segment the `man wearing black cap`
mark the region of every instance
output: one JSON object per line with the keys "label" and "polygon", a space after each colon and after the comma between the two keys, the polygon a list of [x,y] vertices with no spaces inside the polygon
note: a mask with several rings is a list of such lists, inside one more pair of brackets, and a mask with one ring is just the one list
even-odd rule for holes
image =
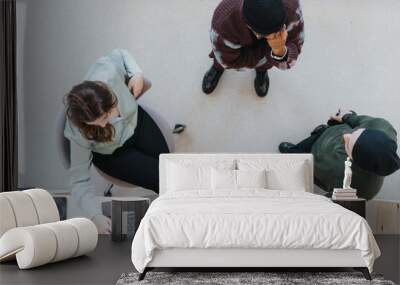
{"label": "man wearing black cap", "polygon": [[214,12],[210,34],[212,49],[210,56],[214,61],[213,65],[206,73],[203,79],[202,90],[209,95],[216,87],[221,76],[225,69],[251,68],[256,70],[256,76],[254,84],[257,95],[263,97],[267,95],[269,84],[268,70],[274,66],[282,70],[290,69],[295,63],[300,53],[304,40],[304,24],[299,0],[222,0]]}
{"label": "man wearing black cap", "polygon": [[390,123],[384,119],[367,116],[360,116],[352,111],[345,113],[340,111],[331,117],[327,125],[320,125],[312,132],[310,137],[304,140],[296,145],[285,141],[278,146],[281,153],[312,153],[314,157],[314,171],[315,183],[324,190],[328,192],[332,192],[334,188],[341,188],[344,174],[344,162],[348,156],[353,160],[352,169],[352,187],[356,189],[359,196],[368,200],[373,198],[382,187],[384,176],[388,176],[400,168],[400,160],[397,154],[397,135],[396,131]]}

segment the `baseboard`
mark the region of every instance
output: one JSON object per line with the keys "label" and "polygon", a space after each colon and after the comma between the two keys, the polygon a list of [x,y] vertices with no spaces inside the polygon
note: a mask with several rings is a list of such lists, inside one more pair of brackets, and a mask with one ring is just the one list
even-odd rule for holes
{"label": "baseboard", "polygon": [[400,235],[400,201],[375,200],[367,201],[366,212],[366,217],[369,224],[374,234],[389,234]]}

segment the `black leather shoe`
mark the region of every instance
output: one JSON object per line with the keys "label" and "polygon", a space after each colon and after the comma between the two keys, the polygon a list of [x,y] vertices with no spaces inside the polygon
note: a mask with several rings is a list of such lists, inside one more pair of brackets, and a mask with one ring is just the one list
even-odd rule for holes
{"label": "black leather shoe", "polygon": [[205,94],[209,94],[213,92],[217,86],[220,78],[224,71],[225,70],[218,70],[213,66],[205,73],[202,84],[202,89]]}
{"label": "black leather shoe", "polygon": [[264,97],[267,95],[269,88],[269,79],[268,72],[266,71],[264,72],[256,72],[256,77],[254,81],[254,85],[256,93],[259,97]]}
{"label": "black leather shoe", "polygon": [[279,144],[279,149],[280,153],[291,153],[294,151],[292,151],[295,146],[295,145],[289,142],[283,142]]}

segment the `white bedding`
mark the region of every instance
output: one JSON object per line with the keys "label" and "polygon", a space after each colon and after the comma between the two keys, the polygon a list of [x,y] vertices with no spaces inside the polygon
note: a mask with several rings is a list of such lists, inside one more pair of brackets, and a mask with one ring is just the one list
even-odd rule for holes
{"label": "white bedding", "polygon": [[204,191],[200,196],[198,191],[190,191],[166,193],[154,201],[141,222],[132,244],[132,261],[136,269],[141,273],[152,258],[155,249],[176,248],[238,248],[335,249],[359,249],[367,267],[372,272],[374,260],[380,255],[380,251],[365,219],[319,195],[296,191],[284,191],[259,189],[248,189],[239,191],[226,192],[214,193],[208,196]]}

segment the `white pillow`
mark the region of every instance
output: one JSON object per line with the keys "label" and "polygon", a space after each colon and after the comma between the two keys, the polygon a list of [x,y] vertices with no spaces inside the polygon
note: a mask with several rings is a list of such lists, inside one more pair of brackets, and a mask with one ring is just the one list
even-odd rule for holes
{"label": "white pillow", "polygon": [[172,162],[168,162],[167,167],[167,191],[174,191],[197,190],[211,190],[211,168],[222,169],[234,169],[235,165],[235,160],[222,160],[218,161],[208,160],[179,160]]}
{"label": "white pillow", "polygon": [[171,163],[168,170],[169,174],[168,179],[168,188],[172,191],[181,191],[197,189],[210,189],[211,186],[210,181],[210,175],[211,167],[202,167],[186,166],[178,164]]}
{"label": "white pillow", "polygon": [[240,188],[267,188],[267,172],[264,168],[263,170],[236,170],[237,182],[237,187]]}
{"label": "white pillow", "polygon": [[304,173],[304,163],[302,164],[298,164],[295,168],[291,168],[284,170],[280,170],[276,169],[270,170],[267,173],[268,188],[275,190],[281,190],[302,191],[306,193],[307,185]]}
{"label": "white pillow", "polygon": [[265,170],[240,170],[218,169],[213,168],[211,172],[212,173],[211,178],[212,184],[211,188],[214,190],[237,190],[243,188],[266,188],[267,184],[267,178]]}
{"label": "white pillow", "polygon": [[236,170],[224,169],[218,169],[212,168],[211,173],[211,189],[216,190],[220,189],[231,190],[235,190],[237,185],[236,180]]}
{"label": "white pillow", "polygon": [[278,190],[301,191],[307,191],[308,187],[308,183],[306,175],[306,170],[307,164],[303,161],[293,161],[274,159],[242,159],[238,160],[238,170],[253,170],[257,169],[260,170],[265,169],[267,172],[267,189]]}

